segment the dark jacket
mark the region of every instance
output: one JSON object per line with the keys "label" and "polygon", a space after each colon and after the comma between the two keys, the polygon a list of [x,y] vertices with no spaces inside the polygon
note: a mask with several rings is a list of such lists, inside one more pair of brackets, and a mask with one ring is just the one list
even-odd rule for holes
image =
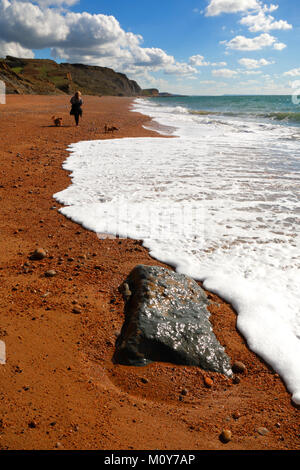
{"label": "dark jacket", "polygon": [[70,101],[70,102],[72,106],[70,113],[71,115],[78,114],[82,115],[82,111],[81,107],[83,103],[83,101],[80,97],[79,101],[75,96],[73,96]]}

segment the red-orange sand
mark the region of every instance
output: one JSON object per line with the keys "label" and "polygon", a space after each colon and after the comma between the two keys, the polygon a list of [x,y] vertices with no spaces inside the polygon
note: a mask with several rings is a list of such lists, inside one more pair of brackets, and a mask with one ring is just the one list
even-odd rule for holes
{"label": "red-orange sand", "polygon": [[[67,145],[76,141],[109,138],[103,131],[105,122],[121,128],[113,137],[156,136],[155,132],[147,131],[141,126],[149,123],[149,118],[129,111],[132,100],[128,98],[85,97],[84,116],[78,129],[69,114],[69,96],[8,96],[6,105],[0,105],[0,197],[1,201],[0,232],[0,339],[6,343],[7,363],[0,366],[0,449],[18,450],[25,449],[77,449],[240,450],[299,450],[299,410],[292,404],[290,395],[279,377],[253,353],[249,351],[244,340],[236,330],[236,314],[229,305],[212,295],[217,304],[210,310],[215,333],[232,359],[241,361],[248,367],[237,385],[230,379],[195,368],[156,363],[140,368],[113,365],[112,360],[115,340],[123,321],[123,302],[117,288],[136,264],[163,264],[153,260],[137,240],[99,240],[95,234],[85,230],[58,213],[59,205],[51,196],[71,184],[68,173],[61,168],[68,154]],[[41,261],[31,261],[28,256],[38,246],[48,251],[48,257]],[[229,429],[232,434],[231,441],[225,444],[219,438],[223,429]],[[55,114],[63,117],[63,127],[53,127],[50,117]],[[53,268],[58,275],[48,278],[43,274]],[[212,378],[212,387],[205,386],[204,377]],[[72,312],[79,304],[81,313]]]}

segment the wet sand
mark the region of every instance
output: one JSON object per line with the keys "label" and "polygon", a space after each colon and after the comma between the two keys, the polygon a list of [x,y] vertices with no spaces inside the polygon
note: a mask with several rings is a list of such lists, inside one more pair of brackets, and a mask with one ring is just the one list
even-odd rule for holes
{"label": "wet sand", "polygon": [[[52,198],[53,194],[66,188],[70,183],[69,174],[61,168],[68,154],[66,146],[77,141],[110,138],[153,136],[157,134],[142,127],[149,124],[149,117],[128,111],[133,99],[110,97],[85,97],[84,114],[80,127],[76,128],[69,112],[69,96],[32,96],[7,96],[7,105],[0,105],[0,195],[1,203],[0,234],[0,339],[6,343],[7,360],[5,365],[0,365],[0,450],[47,449],[164,450],[299,450],[299,410],[292,404],[290,395],[278,375],[248,349],[244,340],[236,330],[236,315],[230,306],[213,294],[208,294],[215,303],[210,307],[215,334],[233,361],[243,361],[247,370],[239,376],[239,384],[218,374],[206,373],[199,368],[157,363],[138,368],[114,365],[112,361],[115,340],[123,323],[123,301],[117,288],[136,264],[164,265],[150,257],[139,241],[119,239],[99,240],[96,234],[87,231],[58,213],[59,204]],[[29,260],[30,254],[39,246],[47,251],[48,257],[39,261]],[[104,123],[121,127],[113,136],[104,134]],[[219,437],[223,429],[230,429],[233,437],[226,445]],[[51,115],[63,116],[63,127],[53,127]],[[55,270],[55,277],[45,277],[47,270]],[[205,377],[212,378],[211,388],[205,384]]]}

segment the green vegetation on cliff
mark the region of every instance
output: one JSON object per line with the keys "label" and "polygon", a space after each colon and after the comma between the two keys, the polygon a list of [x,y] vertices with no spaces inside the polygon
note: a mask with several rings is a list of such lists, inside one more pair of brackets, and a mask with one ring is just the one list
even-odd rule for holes
{"label": "green vegetation on cliff", "polygon": [[140,95],[142,91],[138,84],[133,80],[129,80],[125,74],[118,73],[109,68],[79,64],[73,64],[63,63],[59,64],[52,60],[44,59],[25,59],[8,56],[4,59],[0,59],[0,80],[5,81],[7,93],[26,94],[71,94],[78,89],[85,95],[135,96]]}

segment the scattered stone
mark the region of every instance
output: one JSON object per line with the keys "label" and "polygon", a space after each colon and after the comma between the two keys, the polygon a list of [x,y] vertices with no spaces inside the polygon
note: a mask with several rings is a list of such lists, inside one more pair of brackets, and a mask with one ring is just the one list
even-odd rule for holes
{"label": "scattered stone", "polygon": [[207,388],[211,388],[213,385],[213,380],[209,377],[204,377],[204,383]]}
{"label": "scattered stone", "polygon": [[6,363],[6,346],[4,341],[0,340],[0,365],[5,365]]}
{"label": "scattered stone", "polygon": [[50,292],[48,291],[42,295],[42,298],[45,298],[49,296],[50,294]]}
{"label": "scattered stone", "polygon": [[239,411],[235,411],[232,415],[233,419],[238,420],[241,416],[241,415]]}
{"label": "scattered stone", "polygon": [[35,250],[30,257],[31,260],[40,260],[44,259],[47,255],[46,251],[42,248],[39,248]]}
{"label": "scattered stone", "polygon": [[264,436],[268,434],[269,432],[269,430],[267,428],[263,427],[259,427],[258,429],[257,427],[257,431],[260,435]]}
{"label": "scattered stone", "polygon": [[73,313],[76,314],[81,314],[81,312],[82,312],[80,307],[76,306],[78,307],[74,307],[72,310]]}
{"label": "scattered stone", "polygon": [[182,397],[183,396],[187,396],[188,394],[188,390],[187,389],[183,389],[181,392]]}
{"label": "scattered stone", "polygon": [[142,366],[154,361],[159,361],[185,365],[198,366],[205,370],[222,373],[228,376],[232,375],[229,358],[215,336],[209,319],[210,313],[207,307],[209,302],[204,291],[193,279],[165,268],[157,266],[138,265],[132,271],[126,280],[131,296],[125,301],[125,320],[119,337],[116,342],[116,350],[114,356],[114,361],[119,364]]}
{"label": "scattered stone", "polygon": [[45,272],[45,276],[48,277],[53,277],[57,275],[55,274],[57,274],[55,270],[49,270]]}
{"label": "scattered stone", "polygon": [[245,373],[246,369],[246,368],[245,364],[239,361],[235,361],[232,367],[232,371],[235,373],[241,373],[239,374]]}
{"label": "scattered stone", "polygon": [[37,425],[36,421],[32,420],[28,423],[28,427],[32,429],[37,427]]}
{"label": "scattered stone", "polygon": [[128,300],[128,299],[131,295],[132,294],[129,288],[129,286],[127,282],[124,282],[119,288],[120,293],[122,294],[125,301]]}
{"label": "scattered stone", "polygon": [[235,375],[232,380],[233,383],[235,384],[239,384],[241,381],[240,377],[236,375]]}
{"label": "scattered stone", "polygon": [[149,381],[147,378],[143,377],[142,376],[141,381],[142,383],[147,384]]}
{"label": "scattered stone", "polygon": [[227,442],[231,441],[232,437],[232,432],[228,429],[223,429],[221,434],[220,436],[220,440],[224,443],[229,443]]}

